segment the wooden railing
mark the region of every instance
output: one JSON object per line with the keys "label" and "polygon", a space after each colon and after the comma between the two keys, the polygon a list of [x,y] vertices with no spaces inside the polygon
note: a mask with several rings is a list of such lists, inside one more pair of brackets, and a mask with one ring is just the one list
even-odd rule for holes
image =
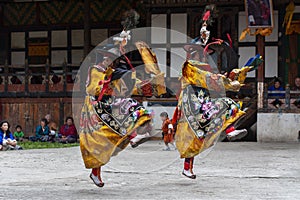
{"label": "wooden railing", "polygon": [[[261,111],[259,112],[276,112],[280,111],[296,113],[300,112],[300,91],[295,91],[291,90],[289,85],[287,84],[285,88],[285,91],[269,91],[268,88],[267,83],[264,88],[264,97],[263,108],[259,110]],[[299,100],[299,104],[298,106],[298,102]]]}
{"label": "wooden railing", "polygon": [[65,97],[71,97],[73,91],[76,92],[84,91],[84,84],[80,80],[80,76],[77,76],[77,72],[79,71],[79,66],[77,65],[68,64],[65,62],[60,65],[50,65],[48,61],[44,64],[38,65],[29,65],[27,59],[24,65],[10,65],[6,64],[1,66],[0,67],[2,71],[0,74],[0,96],[3,97]]}

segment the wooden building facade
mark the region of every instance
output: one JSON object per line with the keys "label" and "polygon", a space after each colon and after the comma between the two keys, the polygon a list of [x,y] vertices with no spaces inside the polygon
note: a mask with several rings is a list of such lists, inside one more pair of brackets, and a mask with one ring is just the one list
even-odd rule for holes
{"label": "wooden building facade", "polygon": [[[181,55],[185,54],[182,48],[183,44],[189,42],[189,37],[193,38],[199,35],[201,13],[206,5],[213,3],[217,5],[218,11],[218,16],[215,20],[212,32],[212,36],[216,38],[223,38],[225,33],[230,33],[234,47],[240,56],[239,61],[240,66],[244,64],[248,57],[260,52],[264,57],[265,61],[263,65],[264,70],[252,73],[246,81],[255,85],[259,74],[265,82],[269,82],[274,76],[281,77],[284,82],[293,85],[294,78],[300,74],[300,49],[298,49],[300,39],[297,33],[285,35],[285,29],[282,25],[289,0],[273,1],[274,26],[272,34],[268,37],[248,36],[242,41],[237,40],[246,26],[245,0],[122,0],[80,0],[60,1],[56,0],[48,1],[24,1],[0,1],[0,64],[3,69],[0,78],[0,112],[0,118],[10,120],[13,125],[20,124],[24,126],[28,135],[32,134],[34,127],[45,114],[50,113],[55,121],[62,124],[66,116],[79,112],[80,102],[78,102],[78,109],[72,112],[72,93],[74,85],[79,95],[84,94],[84,80],[71,81],[67,81],[68,74],[74,80],[79,67],[87,53],[98,44],[107,38],[121,32],[121,13],[133,8],[141,15],[139,27],[159,27],[166,28],[165,32],[152,32],[147,40],[150,46],[159,50],[158,59],[169,83],[174,84],[169,87],[176,87],[178,75],[181,66],[176,57],[171,52]],[[41,85],[31,84],[29,80],[34,75],[42,75],[44,79]],[[52,79],[55,72],[62,79],[55,85]],[[21,84],[15,85],[11,78],[15,75],[20,78]],[[297,20],[300,14],[300,10],[297,6],[293,19]],[[174,35],[168,30],[175,30],[183,35]],[[294,3],[300,5],[300,1]],[[79,118],[79,114],[74,115]]]}

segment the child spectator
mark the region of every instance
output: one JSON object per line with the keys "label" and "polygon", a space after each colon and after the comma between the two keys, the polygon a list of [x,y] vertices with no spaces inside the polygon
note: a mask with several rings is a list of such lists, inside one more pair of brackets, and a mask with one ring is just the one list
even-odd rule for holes
{"label": "child spectator", "polygon": [[278,91],[284,91],[284,89],[281,85],[281,82],[279,78],[275,78],[274,83],[275,84],[271,86],[267,89],[270,91],[271,91],[276,93],[274,93],[269,94],[269,97],[274,97],[275,99],[271,104],[275,106],[273,107],[279,108],[283,103],[278,99],[280,98],[284,98],[285,96],[285,94],[283,93],[277,93],[275,92]]}
{"label": "child spectator", "polygon": [[[274,83],[275,84],[271,86],[267,89],[270,91],[274,91],[272,92],[279,91],[284,91],[284,89],[281,85],[281,82],[279,78],[275,78]],[[286,95],[283,93],[273,93],[269,94],[269,96],[278,97],[282,97],[282,98]]]}
{"label": "child spectator", "polygon": [[61,137],[60,142],[63,143],[75,143],[77,140],[77,130],[74,124],[74,121],[72,117],[67,117],[65,121],[67,123],[60,128],[60,132],[59,132]]}
{"label": "child spectator", "polygon": [[163,120],[162,129],[165,146],[167,147],[163,150],[170,151],[169,143],[171,143],[175,150],[176,148],[174,144],[173,135],[173,126],[171,122],[168,117],[168,114],[166,112],[162,112],[160,115],[162,122]]}
{"label": "child spectator", "polygon": [[17,141],[14,138],[13,134],[9,131],[10,126],[8,122],[9,121],[1,121],[0,124],[0,150],[19,150],[23,148],[17,145]]}
{"label": "child spectator", "polygon": [[35,134],[37,135],[29,137],[29,140],[33,141],[37,141],[46,142],[50,140],[49,135],[50,131],[48,126],[47,125],[47,119],[43,118],[42,120],[41,118],[40,125],[36,127],[36,131]]}
{"label": "child spectator", "polygon": [[24,134],[22,130],[22,127],[19,125],[18,125],[15,127],[16,131],[14,132],[14,136],[17,141],[21,141],[22,142],[24,138]]}

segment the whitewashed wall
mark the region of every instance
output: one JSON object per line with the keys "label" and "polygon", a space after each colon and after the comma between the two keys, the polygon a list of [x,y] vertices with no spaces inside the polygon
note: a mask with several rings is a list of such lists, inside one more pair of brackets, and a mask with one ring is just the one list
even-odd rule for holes
{"label": "whitewashed wall", "polygon": [[[155,130],[160,130],[162,125],[162,122],[160,118],[160,113],[165,112],[167,112],[170,120],[173,116],[173,112],[174,113],[176,107],[174,106],[162,106],[158,104],[157,105],[149,106],[144,106],[149,110],[153,110],[154,112],[153,125]],[[146,103],[145,101],[144,104]]]}
{"label": "whitewashed wall", "polygon": [[257,116],[257,141],[260,142],[298,142],[299,133],[300,129],[300,114],[296,113],[258,113]]}

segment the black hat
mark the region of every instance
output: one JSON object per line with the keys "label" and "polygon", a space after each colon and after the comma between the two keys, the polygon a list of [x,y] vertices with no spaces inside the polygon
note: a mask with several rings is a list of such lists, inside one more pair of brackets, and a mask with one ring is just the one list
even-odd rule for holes
{"label": "black hat", "polygon": [[96,53],[102,56],[102,58],[104,57],[108,57],[112,59],[113,60],[119,57],[120,56],[118,48],[115,45],[111,44],[106,44],[108,45],[96,47]]}
{"label": "black hat", "polygon": [[[199,40],[200,40],[199,37],[197,37],[194,39],[189,43],[185,45],[184,45],[183,49],[188,53],[193,54],[194,52],[198,52],[202,54],[203,54],[204,48],[201,44]],[[208,53],[210,54],[214,52],[215,51],[209,48]]]}

